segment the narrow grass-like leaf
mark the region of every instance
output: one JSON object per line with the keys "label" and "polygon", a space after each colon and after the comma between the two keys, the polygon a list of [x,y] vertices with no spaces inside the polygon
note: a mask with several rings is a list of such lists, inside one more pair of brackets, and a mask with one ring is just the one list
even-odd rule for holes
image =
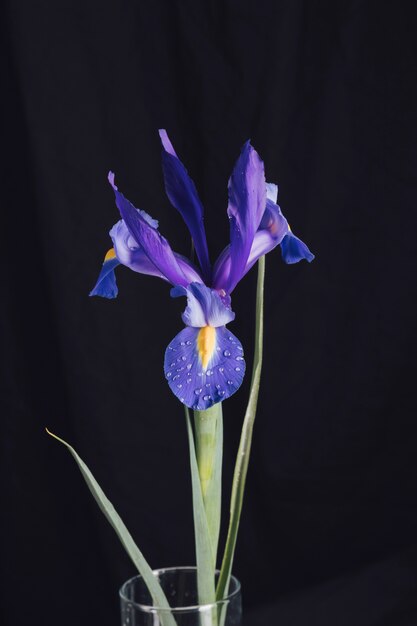
{"label": "narrow grass-like leaf", "polygon": [[219,578],[216,593],[217,600],[221,600],[227,595],[229,586],[242,507],[252,439],[253,427],[256,415],[262,365],[263,347],[263,325],[264,291],[265,257],[260,257],[258,264],[258,274],[256,300],[256,317],[254,361],[249,399],[245,415],[235,467],[232,489],[229,526],[225,549]]}
{"label": "narrow grass-like leaf", "polygon": [[187,407],[185,407],[186,422],[189,445],[192,488],[194,521],[197,567],[198,599],[200,605],[215,603],[215,593],[214,572],[212,548],[202,493],[196,455],[194,439],[190,417]]}
{"label": "narrow grass-like leaf", "polygon": [[139,549],[136,545],[131,535],[113,506],[104,493],[87,466],[79,456],[71,445],[48,430],[46,428],[47,433],[66,447],[76,461],[86,483],[101,510],[113,528],[144,581],[150,593],[155,606],[161,609],[159,617],[163,626],[176,626],[176,622],[173,616],[169,613],[170,607],[166,597],[155,575]]}
{"label": "narrow grass-like leaf", "polygon": [[213,569],[216,569],[217,554],[221,517],[221,508],[223,437],[222,403],[220,402],[204,411],[194,411],[195,441],[196,455],[203,499],[211,543],[213,559]]}

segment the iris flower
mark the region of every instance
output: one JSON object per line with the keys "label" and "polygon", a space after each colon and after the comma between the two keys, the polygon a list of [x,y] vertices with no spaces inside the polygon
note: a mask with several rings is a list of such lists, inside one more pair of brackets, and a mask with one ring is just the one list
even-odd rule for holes
{"label": "iris flower", "polygon": [[199,266],[174,251],[158,229],[158,223],[144,211],[136,208],[119,190],[115,183],[114,173],[110,172],[108,178],[115,194],[116,205],[122,217],[109,232],[114,246],[107,252],[96,284],[90,294],[114,299],[118,293],[114,269],[121,264],[139,273],[157,276],[172,285],[171,297],[186,296],[187,305],[182,317],[185,327],[171,342],[165,351],[164,368],[165,376],[173,393],[189,408],[203,410],[231,396],[241,385],[245,372],[245,362],[241,343],[226,327],[236,317],[231,308],[231,295],[236,286],[259,258],[280,245],[283,260],[290,264],[305,259],[311,263],[314,256],[305,244],[293,234],[277,203],[277,185],[266,183],[263,162],[249,141],[245,143],[229,180],[227,212],[230,224],[230,244],[223,250],[214,264],[210,263],[204,223],[204,211],[195,186],[177,155],[165,130],[159,130],[162,144],[162,163],[166,192],[171,203],[180,213],[190,232]]}

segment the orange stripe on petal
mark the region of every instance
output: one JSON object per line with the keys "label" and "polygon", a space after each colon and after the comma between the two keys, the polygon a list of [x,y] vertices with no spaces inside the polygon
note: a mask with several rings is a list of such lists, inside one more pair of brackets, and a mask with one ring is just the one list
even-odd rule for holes
{"label": "orange stripe on petal", "polygon": [[211,326],[205,326],[199,331],[197,339],[197,349],[203,369],[207,369],[207,367],[212,357],[215,350],[216,344],[216,329]]}
{"label": "orange stripe on petal", "polygon": [[109,249],[105,256],[104,261],[104,262],[110,260],[114,259],[116,256],[114,248],[110,248],[112,249]]}

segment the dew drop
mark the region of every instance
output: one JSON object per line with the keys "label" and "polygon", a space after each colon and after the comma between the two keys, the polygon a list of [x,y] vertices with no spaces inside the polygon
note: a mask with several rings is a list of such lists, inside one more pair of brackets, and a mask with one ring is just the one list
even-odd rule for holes
{"label": "dew drop", "polygon": [[226,382],[230,385],[234,385],[233,381],[229,380]]}
{"label": "dew drop", "polygon": [[186,345],[191,345],[192,342],[188,340],[186,341]]}
{"label": "dew drop", "polygon": [[211,399],[211,396],[209,395],[205,395],[204,397],[203,395],[203,400],[204,400],[206,401]]}
{"label": "dew drop", "polygon": [[207,370],[206,374],[207,376],[211,376],[213,373],[213,371],[211,370]]}
{"label": "dew drop", "polygon": [[170,367],[174,367],[176,364],[175,360],[174,363],[173,361],[170,365]]}
{"label": "dew drop", "polygon": [[198,395],[202,392],[202,388],[198,388],[194,390],[194,392],[197,396]]}
{"label": "dew drop", "polygon": [[186,345],[184,341],[181,341],[180,344],[181,346],[185,346]]}
{"label": "dew drop", "polygon": [[192,366],[190,363],[188,364],[187,364],[186,368],[187,366],[187,370],[190,370]]}
{"label": "dew drop", "polygon": [[240,367],[236,367],[235,370],[237,372],[238,372],[242,369]]}
{"label": "dew drop", "polygon": [[238,345],[237,348],[239,351],[243,352],[243,350],[242,346]]}
{"label": "dew drop", "polygon": [[238,356],[237,355],[236,360],[241,361],[245,360],[244,359],[242,356]]}
{"label": "dew drop", "polygon": [[209,388],[211,385],[211,383],[206,383],[205,386],[207,388]]}
{"label": "dew drop", "polygon": [[198,410],[199,406],[197,402],[196,404],[193,405],[193,409],[196,410]]}
{"label": "dew drop", "polygon": [[224,396],[226,392],[224,390],[220,390],[222,391],[219,391],[219,395],[222,396]]}
{"label": "dew drop", "polygon": [[216,384],[216,389],[220,390],[221,389],[221,385],[220,384]]}
{"label": "dew drop", "polygon": [[219,367],[219,372],[223,373],[224,371],[224,367]]}
{"label": "dew drop", "polygon": [[170,378],[172,376],[172,372],[168,371],[166,375],[166,378]]}
{"label": "dew drop", "polygon": [[183,371],[184,369],[184,367],[179,367],[181,368],[177,368],[176,371],[179,372]]}
{"label": "dew drop", "polygon": [[177,388],[180,389],[182,388],[182,384],[177,384]]}
{"label": "dew drop", "polygon": [[220,345],[219,347],[218,345],[216,348],[217,351],[220,351],[221,349]]}
{"label": "dew drop", "polygon": [[193,380],[191,378],[187,378],[187,383],[189,383]]}
{"label": "dew drop", "polygon": [[175,375],[173,378],[174,381],[179,379],[181,377],[179,375]]}
{"label": "dew drop", "polygon": [[185,399],[182,397],[180,399],[181,402],[184,402]]}
{"label": "dew drop", "polygon": [[233,336],[229,335],[231,336],[228,337],[229,341],[233,341]]}
{"label": "dew drop", "polygon": [[224,350],[223,354],[225,357],[229,357],[231,355],[230,351],[226,350]]}
{"label": "dew drop", "polygon": [[182,361],[185,361],[186,360],[186,356],[183,355],[181,358]]}

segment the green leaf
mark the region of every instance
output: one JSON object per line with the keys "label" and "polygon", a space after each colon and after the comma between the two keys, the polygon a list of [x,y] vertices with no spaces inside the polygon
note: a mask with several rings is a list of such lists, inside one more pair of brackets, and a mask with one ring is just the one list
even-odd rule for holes
{"label": "green leaf", "polygon": [[203,411],[194,411],[195,441],[196,455],[203,499],[211,543],[213,559],[213,569],[216,569],[217,554],[221,517],[221,493],[223,442],[223,432],[222,403],[219,402],[208,409]]}
{"label": "green leaf", "polygon": [[189,444],[192,489],[195,537],[197,565],[198,600],[200,605],[215,603],[215,593],[214,572],[212,548],[202,492],[195,450],[194,437],[189,412],[186,406],[185,408],[186,421]]}
{"label": "green leaf", "polygon": [[155,575],[139,549],[136,545],[131,535],[111,503],[106,496],[89,469],[73,448],[65,441],[46,429],[47,433],[65,446],[69,451],[77,463],[80,470],[89,489],[96,501],[99,507],[113,528],[144,581],[151,595],[154,606],[162,609],[160,617],[163,626],[176,626],[176,622],[172,614],[164,611],[169,611],[170,607],[166,597]]}
{"label": "green leaf", "polygon": [[230,580],[239,525],[248,468],[254,422],[255,421],[262,365],[263,347],[263,324],[265,257],[260,257],[258,264],[258,275],[256,301],[255,348],[251,385],[248,403],[243,424],[237,458],[235,466],[231,497],[230,518],[227,539],[219,578],[216,593],[217,600],[221,600],[227,596]]}

